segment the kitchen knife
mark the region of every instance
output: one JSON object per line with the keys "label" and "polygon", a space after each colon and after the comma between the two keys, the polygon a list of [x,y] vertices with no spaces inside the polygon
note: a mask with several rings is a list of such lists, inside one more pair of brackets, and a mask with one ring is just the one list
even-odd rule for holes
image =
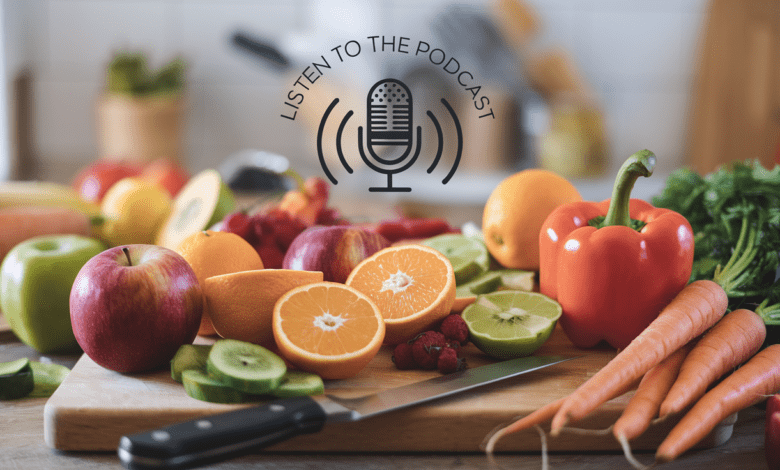
{"label": "kitchen knife", "polygon": [[127,469],[185,468],[223,460],[303,434],[318,432],[325,423],[355,421],[462,392],[477,387],[544,368],[574,358],[558,356],[528,356],[461,371],[356,398],[340,398],[330,395],[320,395],[276,400],[256,406],[204,417],[150,431],[122,437],[118,449],[119,458]]}

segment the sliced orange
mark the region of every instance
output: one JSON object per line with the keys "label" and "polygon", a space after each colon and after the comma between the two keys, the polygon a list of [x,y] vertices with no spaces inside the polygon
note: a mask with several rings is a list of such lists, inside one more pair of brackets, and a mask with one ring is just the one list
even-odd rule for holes
{"label": "sliced orange", "polygon": [[282,296],[275,305],[273,315],[273,334],[280,353],[289,361],[302,370],[318,374],[324,379],[342,379],[355,376],[372,360],[381,347],[385,333],[385,325],[379,309],[367,296],[346,285],[332,282],[319,282],[294,288]]}
{"label": "sliced orange", "polygon": [[277,269],[261,269],[244,271],[209,277],[205,281],[203,288],[209,310],[211,321],[217,334],[222,337],[255,343],[270,349],[276,349],[272,328],[273,309],[277,300],[290,290],[299,286],[323,281],[323,273],[318,271],[308,271]]}
{"label": "sliced orange", "polygon": [[394,246],[381,250],[365,260],[355,267],[345,283],[365,294],[374,301],[382,313],[387,331],[385,337],[385,344],[397,344],[412,338],[419,333],[432,327],[450,313],[455,301],[456,291],[455,277],[452,265],[446,257],[436,250],[422,245],[411,244]]}
{"label": "sliced orange", "polygon": [[[183,240],[175,250],[187,260],[195,273],[201,286],[203,286],[206,278],[213,276],[248,270],[264,269],[263,262],[254,247],[241,237],[233,233],[207,230],[194,233]],[[200,328],[197,334],[204,335],[214,335],[215,331],[210,318],[210,313],[204,292],[204,305]]]}

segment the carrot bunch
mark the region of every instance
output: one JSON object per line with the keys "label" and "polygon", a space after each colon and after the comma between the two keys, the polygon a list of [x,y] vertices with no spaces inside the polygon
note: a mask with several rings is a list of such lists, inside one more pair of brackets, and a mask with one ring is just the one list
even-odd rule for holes
{"label": "carrot bunch", "polygon": [[[780,344],[759,351],[766,337],[766,328],[760,316],[748,309],[738,309],[725,315],[728,304],[726,293],[716,282],[700,280],[687,285],[649,326],[633,341],[598,372],[572,393],[494,432],[486,438],[485,451],[491,455],[498,440],[507,435],[551,421],[550,435],[557,436],[569,423],[582,419],[606,402],[636,388],[623,414],[611,427],[611,433],[622,446],[629,461],[637,467],[642,466],[631,457],[629,442],[642,434],[656,420],[661,420],[690,408],[657,449],[656,460],[662,462],[673,460],[695,445],[727,417],[757,403],[780,390]],[[716,386],[711,386],[725,376]]]}

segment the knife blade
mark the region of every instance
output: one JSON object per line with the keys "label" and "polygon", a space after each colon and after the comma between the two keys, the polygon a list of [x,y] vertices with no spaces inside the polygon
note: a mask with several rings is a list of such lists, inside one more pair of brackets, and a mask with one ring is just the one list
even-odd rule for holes
{"label": "knife blade", "polygon": [[224,460],[300,435],[319,431],[326,423],[355,421],[434,400],[554,365],[575,358],[559,356],[528,356],[461,371],[355,398],[341,398],[331,395],[322,395],[281,399],[256,406],[208,416],[144,432],[122,437],[117,451],[122,464],[130,469],[186,468]]}

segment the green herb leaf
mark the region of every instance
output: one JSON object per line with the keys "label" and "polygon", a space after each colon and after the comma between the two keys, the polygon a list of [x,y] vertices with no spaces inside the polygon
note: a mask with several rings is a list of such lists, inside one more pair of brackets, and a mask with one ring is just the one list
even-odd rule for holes
{"label": "green herb leaf", "polygon": [[695,240],[694,264],[691,279],[713,279],[722,286],[729,296],[731,309],[748,304],[755,306],[768,299],[770,304],[765,306],[766,311],[777,312],[772,304],[780,303],[780,288],[775,278],[780,262],[780,165],[768,170],[757,161],[747,160],[722,167],[702,178],[690,169],[680,169],[671,174],[661,194],[653,198],[653,205],[677,211],[688,219],[694,231]]}

